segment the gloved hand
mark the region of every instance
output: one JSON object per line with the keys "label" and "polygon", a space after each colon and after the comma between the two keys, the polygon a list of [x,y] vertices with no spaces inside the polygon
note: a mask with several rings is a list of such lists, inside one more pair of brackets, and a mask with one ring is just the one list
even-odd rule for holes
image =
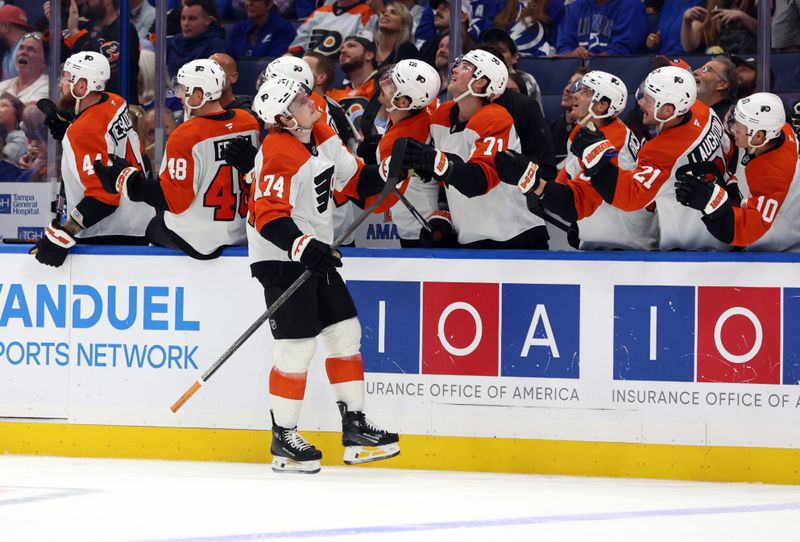
{"label": "gloved hand", "polygon": [[69,251],[76,243],[75,239],[67,232],[54,220],[50,225],[48,225],[43,236],[29,252],[31,254],[35,256],[36,260],[43,264],[55,267],[59,267],[64,263]]}
{"label": "gloved hand", "polygon": [[508,184],[515,186],[524,194],[531,193],[537,189],[541,182],[538,165],[531,161],[524,155],[512,150],[498,152],[495,156],[495,166],[501,181]]}
{"label": "gloved hand", "polygon": [[94,163],[95,171],[102,184],[105,191],[112,194],[121,193],[127,197],[127,183],[131,176],[135,174],[140,174],[140,171],[125,159],[109,154],[108,159],[111,164],[107,166],[97,159]]}
{"label": "gloved hand", "polygon": [[250,137],[241,136],[232,140],[225,148],[222,153],[223,160],[228,164],[236,168],[240,173],[245,174],[253,169],[258,149],[252,145]]}
{"label": "gloved hand", "polygon": [[447,154],[417,140],[412,138],[406,138],[406,148],[403,160],[403,168],[416,171],[422,178],[431,178],[436,181],[443,181],[447,179],[451,170],[450,158]]}
{"label": "gloved hand", "polygon": [[294,241],[288,255],[292,261],[299,262],[314,274],[323,275],[334,272],[335,269],[342,266],[341,255],[338,251],[332,251],[329,245],[318,240],[313,236],[309,234],[303,234]]}
{"label": "gloved hand", "polygon": [[721,177],[719,170],[712,162],[702,162],[682,166],[675,173],[676,180],[675,184],[676,198],[681,204],[701,211],[703,215],[712,217],[730,204],[728,193],[720,183]]}
{"label": "gloved hand", "polygon": [[800,136],[800,101],[794,104],[790,117],[789,121],[795,133]]}
{"label": "gloved hand", "polygon": [[53,138],[59,141],[63,140],[66,131],[74,119],[74,114],[68,111],[58,109],[55,103],[48,99],[44,98],[37,101],[37,108],[45,114],[45,124],[48,128]]}
{"label": "gloved hand", "polygon": [[420,232],[420,245],[425,248],[439,248],[451,246],[455,243],[456,236],[449,211],[442,210],[438,210],[433,212],[428,222],[431,229],[430,233],[427,229],[422,228]]}
{"label": "gloved hand", "polygon": [[606,139],[602,132],[598,131],[594,131],[584,127],[576,133],[571,144],[571,151],[580,161],[587,175],[593,176],[605,167],[618,152],[611,142]]}

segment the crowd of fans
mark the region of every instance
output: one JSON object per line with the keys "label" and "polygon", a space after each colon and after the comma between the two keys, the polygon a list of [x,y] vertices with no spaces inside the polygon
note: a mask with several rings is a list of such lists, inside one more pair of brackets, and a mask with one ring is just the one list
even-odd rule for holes
{"label": "crowd of fans", "polygon": [[[304,59],[312,67],[314,91],[328,96],[339,103],[365,145],[387,116],[377,103],[377,80],[385,69],[403,59],[420,59],[436,67],[441,79],[440,99],[445,99],[449,74],[450,1],[378,0],[168,0],[166,66],[170,81],[181,66],[192,60],[214,57],[226,72],[228,101],[245,98],[232,95],[237,76],[236,61],[247,58],[276,58],[287,53]],[[538,102],[541,115],[541,90],[534,76],[519,69],[519,59],[535,57],[590,58],[594,56],[652,54],[654,65],[682,64],[681,55],[699,53],[716,55],[694,72],[698,98],[723,119],[737,100],[754,92],[758,67],[755,63],[757,15],[755,0],[572,0],[463,0],[460,31],[463,54],[480,46],[500,53],[509,71],[508,91],[531,98],[505,106],[522,110]],[[118,0],[60,0],[62,20],[61,61],[76,51],[101,51],[109,60],[112,74],[106,89],[118,93],[127,76],[127,101],[150,168],[154,170],[156,85],[166,83],[165,136],[183,120],[180,101],[171,97],[171,82],[155,82],[154,38],[156,13],[152,0],[130,0],[130,44],[123,48]],[[49,36],[50,1],[38,8],[8,3],[0,8],[0,46],[3,50],[0,79],[0,180],[46,180],[47,136],[36,101],[48,95]],[[553,161],[537,157],[553,170],[566,154],[567,137],[575,124],[571,86],[587,70],[582,67],[564,85],[560,116],[547,119]],[[772,49],[800,52],[800,1],[775,0],[772,18]],[[652,136],[640,122],[641,113],[636,106],[626,121],[640,139]],[[123,53],[128,55],[128,73],[121,73]],[[337,67],[346,79],[335,88]],[[525,124],[526,111],[514,119]]]}

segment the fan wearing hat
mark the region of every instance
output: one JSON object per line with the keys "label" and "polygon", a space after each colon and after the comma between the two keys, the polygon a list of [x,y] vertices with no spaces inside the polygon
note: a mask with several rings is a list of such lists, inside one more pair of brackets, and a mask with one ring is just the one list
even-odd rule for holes
{"label": "fan wearing hat", "polygon": [[17,6],[5,5],[0,8],[0,38],[5,46],[6,51],[2,58],[2,81],[19,75],[15,63],[18,48],[23,41],[23,37],[34,28],[28,24],[27,16],[23,10]]}

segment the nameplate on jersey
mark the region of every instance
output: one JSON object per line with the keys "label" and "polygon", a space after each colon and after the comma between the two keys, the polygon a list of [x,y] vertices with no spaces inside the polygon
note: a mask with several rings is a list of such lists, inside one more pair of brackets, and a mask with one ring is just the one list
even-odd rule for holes
{"label": "nameplate on jersey", "polygon": [[223,161],[222,154],[229,143],[230,143],[236,138],[229,138],[227,139],[217,140],[213,142],[214,146],[214,160],[217,162]]}
{"label": "nameplate on jersey", "polygon": [[689,163],[706,162],[711,158],[719,151],[723,134],[723,129],[722,124],[718,117],[711,115],[710,122],[710,127],[697,144],[690,152],[688,156]]}
{"label": "nameplate on jersey", "polygon": [[128,133],[132,128],[132,122],[127,108],[119,115],[109,128],[108,132],[116,144],[119,143],[125,139]]}

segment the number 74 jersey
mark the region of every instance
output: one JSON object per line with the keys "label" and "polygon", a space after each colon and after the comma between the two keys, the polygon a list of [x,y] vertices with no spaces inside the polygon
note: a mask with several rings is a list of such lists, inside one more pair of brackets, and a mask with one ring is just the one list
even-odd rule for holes
{"label": "number 74 jersey", "polygon": [[244,136],[249,138],[254,146],[258,146],[259,127],[255,118],[245,111],[234,109],[214,115],[193,117],[178,127],[169,137],[159,175],[160,182],[169,210],[164,213],[165,225],[202,254],[209,254],[221,246],[244,244],[246,238],[245,223],[249,190],[244,180],[246,172],[240,172],[222,160],[222,151],[235,137]]}

